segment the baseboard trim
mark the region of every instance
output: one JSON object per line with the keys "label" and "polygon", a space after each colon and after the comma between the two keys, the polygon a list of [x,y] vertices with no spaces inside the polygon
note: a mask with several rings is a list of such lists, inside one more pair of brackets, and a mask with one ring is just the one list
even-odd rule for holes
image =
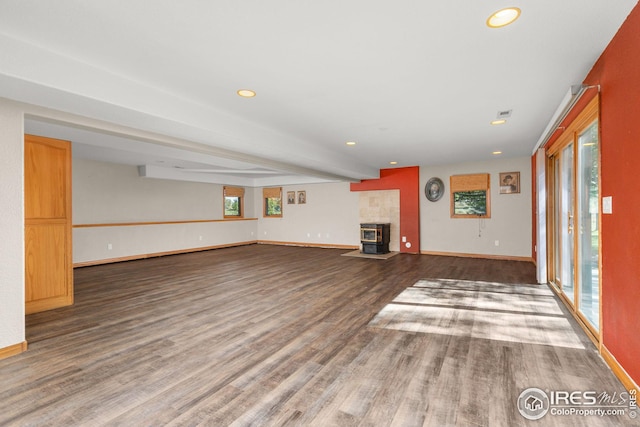
{"label": "baseboard trim", "polygon": [[193,248],[171,251],[142,254],[113,258],[89,261],[74,263],[72,267],[76,268],[99,265],[106,264],[143,259],[165,256],[204,251],[224,248],[249,245],[258,243],[255,240],[254,241],[236,242],[235,243]]}
{"label": "baseboard trim", "polygon": [[[350,245],[323,243],[295,242],[288,241],[255,240],[249,241],[203,247],[185,249],[181,250],[141,254],[122,257],[96,260],[74,263],[72,267],[76,268],[113,263],[157,257],[210,250],[230,247],[259,244],[304,247],[312,247],[338,249],[352,250],[359,249],[360,245]],[[460,257],[517,261],[530,262],[534,262],[533,258],[501,255],[475,254],[469,253],[429,251],[420,251],[420,254],[425,255]]]}
{"label": "baseboard trim", "polygon": [[24,342],[19,343],[6,347],[0,349],[0,360],[19,354],[27,350],[28,344],[27,346],[27,341],[22,341]]}
{"label": "baseboard trim", "polygon": [[531,257],[524,257],[501,255],[480,254],[466,253],[448,252],[430,251],[420,251],[420,254],[427,255],[459,257],[472,258],[487,259],[506,260],[528,262],[535,262]]}
{"label": "baseboard trim", "polygon": [[50,310],[67,306],[73,305],[74,301],[74,295],[71,288],[71,294],[58,297],[47,298],[39,300],[31,301],[27,301],[25,304],[25,314],[27,315]]}
{"label": "baseboard trim", "polygon": [[611,369],[616,376],[621,382],[627,391],[634,389],[636,390],[637,394],[640,394],[640,388],[629,375],[604,345],[602,345],[600,351],[603,358],[607,364]]}
{"label": "baseboard trim", "polygon": [[273,245],[286,246],[309,247],[327,248],[336,249],[346,249],[353,250],[361,248],[359,245],[346,245],[336,244],[318,243],[296,242],[276,241],[262,240],[258,240],[257,243],[260,244]]}

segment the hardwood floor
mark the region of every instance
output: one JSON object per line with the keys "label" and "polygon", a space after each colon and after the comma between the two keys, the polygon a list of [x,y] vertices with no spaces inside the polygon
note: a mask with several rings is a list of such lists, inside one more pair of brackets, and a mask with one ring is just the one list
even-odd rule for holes
{"label": "hardwood floor", "polygon": [[[591,390],[621,393],[625,392],[586,337],[546,286],[535,285],[535,268],[530,263],[400,254],[384,261],[339,256],[346,250],[253,245],[240,247],[75,269],[75,306],[27,316],[28,352],[0,361],[0,425],[33,426],[249,426],[422,426],[516,426],[531,423],[519,414],[516,404],[521,391],[532,386],[545,390]],[[554,416],[547,414],[537,425],[633,425],[628,415],[600,417]],[[420,306],[423,312],[404,311],[388,314],[393,305]],[[389,325],[406,325],[410,319],[414,330]]]}

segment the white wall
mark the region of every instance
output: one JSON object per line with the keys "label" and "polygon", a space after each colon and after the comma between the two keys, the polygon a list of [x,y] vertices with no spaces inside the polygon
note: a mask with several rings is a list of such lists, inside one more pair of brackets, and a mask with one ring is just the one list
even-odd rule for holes
{"label": "white wall", "polygon": [[[222,185],[143,178],[139,177],[135,166],[120,165],[80,159],[73,159],[73,225],[135,222],[207,220],[223,218]],[[179,224],[167,224],[107,227],[73,228],[73,259],[75,263],[159,253],[230,244],[255,240],[257,226],[255,221],[231,221]],[[245,217],[253,217],[253,188],[247,188],[245,198]]]}
{"label": "white wall", "polygon": [[[302,244],[359,246],[359,218],[358,214],[359,196],[357,192],[351,192],[349,182],[313,184],[283,187],[283,218],[262,218],[262,188],[256,188],[254,196],[256,211],[256,215],[259,219],[258,224],[258,239],[264,241],[285,242]],[[302,191],[306,191],[307,204],[287,204],[286,195],[288,191]]]}
{"label": "white wall", "polygon": [[[298,244],[359,246],[359,193],[350,192],[349,183],[326,183],[283,187],[283,218],[262,218],[262,188],[245,188],[245,218],[258,218],[253,221],[231,221],[203,223],[77,228],[73,229],[74,263],[83,263],[93,261],[260,240]],[[73,168],[73,225],[128,222],[223,219],[222,185],[140,178],[135,167],[78,159],[74,159]],[[306,191],[307,204],[287,204],[286,191]]]}
{"label": "white wall", "polygon": [[[255,217],[257,221],[86,228],[74,228],[74,263],[237,243],[258,240],[303,244],[359,246],[360,194],[350,192],[348,183],[331,183],[282,187],[284,192],[306,190],[307,204],[283,204],[283,218],[262,218],[262,188],[246,188],[245,217]],[[531,250],[531,211],[530,158],[520,158],[453,165],[421,167],[419,188],[423,189],[428,179],[436,175],[445,182],[445,196],[433,204],[421,194],[421,251],[506,256],[529,257]],[[73,160],[73,224],[214,219],[222,219],[222,185],[140,178],[135,167],[78,159]],[[451,219],[448,187],[450,174],[491,173],[491,219]],[[521,190],[519,194],[499,195],[498,174],[506,171],[521,171]]]}
{"label": "white wall", "polygon": [[166,224],[112,227],[73,228],[74,263],[83,263],[95,261],[131,257],[150,254],[158,254],[198,248],[208,248],[218,246],[232,245],[243,242],[249,242],[255,240],[255,228],[256,220],[252,221],[226,221],[203,223]]}
{"label": "white wall", "polygon": [[222,185],[176,181],[139,177],[136,166],[121,165],[73,158],[73,224],[125,222],[212,219],[222,219]]}
{"label": "white wall", "polygon": [[24,217],[23,180],[24,172],[23,149],[24,145],[23,126],[23,111],[13,104],[0,99],[0,237],[0,262],[2,266],[0,270],[0,349],[25,341],[24,311]]}
{"label": "white wall", "polygon": [[[439,201],[430,203],[422,193],[421,198],[420,214],[421,220],[420,227],[421,251],[524,257],[531,258],[532,232],[531,159],[527,157],[511,159],[498,159],[490,161],[438,166],[426,166],[420,168],[420,187],[423,192],[427,181],[432,177],[441,178],[445,185],[445,194]],[[455,219],[450,217],[449,177],[454,174],[490,173],[491,191],[491,218],[483,219]],[[520,194],[499,194],[499,172],[519,171],[521,183]]]}

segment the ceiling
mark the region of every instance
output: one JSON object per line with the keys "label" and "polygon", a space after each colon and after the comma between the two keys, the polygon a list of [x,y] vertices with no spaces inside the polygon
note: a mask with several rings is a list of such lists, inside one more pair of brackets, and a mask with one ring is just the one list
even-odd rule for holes
{"label": "ceiling", "polygon": [[[107,0],[4,0],[0,2],[0,96],[34,106],[26,118],[24,131],[72,140],[75,157],[142,166],[142,176],[256,186],[376,178],[380,168],[458,163],[493,159],[495,150],[504,158],[529,156],[569,87],[581,82],[638,0],[538,0],[534,2],[491,0],[424,1],[352,0],[241,0]],[[523,9],[519,20],[505,28],[491,29],[485,23],[490,14],[509,5]],[[490,126],[500,111],[512,110],[506,125]],[[253,89],[258,95],[249,99],[238,97],[237,89]]]}

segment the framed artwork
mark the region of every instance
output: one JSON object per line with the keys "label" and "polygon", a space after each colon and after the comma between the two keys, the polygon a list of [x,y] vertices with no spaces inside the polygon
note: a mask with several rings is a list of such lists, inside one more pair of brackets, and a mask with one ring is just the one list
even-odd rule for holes
{"label": "framed artwork", "polygon": [[287,194],[287,204],[295,204],[295,191],[288,191]]}
{"label": "framed artwork", "polygon": [[500,190],[500,194],[509,194],[520,193],[520,172],[503,172],[499,174]]}
{"label": "framed artwork", "polygon": [[428,200],[432,202],[439,200],[442,196],[444,192],[444,184],[442,180],[436,177],[433,177],[428,180],[425,187],[425,195]]}
{"label": "framed artwork", "polygon": [[306,204],[306,191],[298,191],[297,194],[297,203],[300,204]]}

